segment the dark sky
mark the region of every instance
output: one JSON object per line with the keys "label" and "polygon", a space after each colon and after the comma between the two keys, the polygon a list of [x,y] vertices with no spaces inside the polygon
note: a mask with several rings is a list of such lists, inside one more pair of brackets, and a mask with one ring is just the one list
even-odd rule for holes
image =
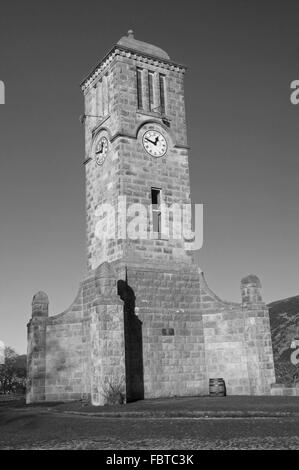
{"label": "dark sky", "polygon": [[85,237],[83,143],[83,129],[77,117],[83,112],[83,98],[78,85],[83,77],[130,28],[134,29],[136,38],[158,45],[167,51],[171,58],[188,66],[185,85],[191,173],[192,202],[204,203],[204,245],[199,254],[199,262],[211,287],[221,298],[238,301],[240,278],[247,274],[256,273],[262,280],[264,298],[267,302],[298,294],[299,285],[298,234],[299,107],[290,103],[290,82],[299,78],[299,44],[298,23],[299,3],[295,1],[237,0],[160,1],[40,0],[2,0],[0,8],[0,79],[6,84],[6,104],[0,106],[0,206],[1,226],[0,249],[0,338],[21,352],[26,350],[26,324],[30,317],[32,295],[39,290],[45,290],[50,298],[50,313],[56,314],[67,308],[74,298],[85,268],[84,251]]}

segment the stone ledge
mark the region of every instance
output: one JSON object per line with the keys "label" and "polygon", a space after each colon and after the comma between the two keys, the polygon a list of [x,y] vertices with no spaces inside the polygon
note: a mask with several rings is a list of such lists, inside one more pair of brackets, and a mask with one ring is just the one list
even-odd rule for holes
{"label": "stone ledge", "polygon": [[299,383],[298,385],[290,386],[283,384],[275,384],[271,385],[271,395],[274,396],[298,396],[299,398]]}

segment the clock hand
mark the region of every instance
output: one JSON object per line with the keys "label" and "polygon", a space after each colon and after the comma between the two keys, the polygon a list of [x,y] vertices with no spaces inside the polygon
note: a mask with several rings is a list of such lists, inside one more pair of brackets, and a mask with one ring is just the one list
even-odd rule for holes
{"label": "clock hand", "polygon": [[155,145],[156,145],[156,142],[155,142],[151,140],[146,137],[145,138],[146,140],[151,143]]}
{"label": "clock hand", "polygon": [[154,143],[156,146],[159,140],[159,136],[157,136],[155,140],[155,143]]}
{"label": "clock hand", "polygon": [[100,150],[96,151],[96,154],[102,153],[103,149],[103,145],[104,145],[102,141]]}

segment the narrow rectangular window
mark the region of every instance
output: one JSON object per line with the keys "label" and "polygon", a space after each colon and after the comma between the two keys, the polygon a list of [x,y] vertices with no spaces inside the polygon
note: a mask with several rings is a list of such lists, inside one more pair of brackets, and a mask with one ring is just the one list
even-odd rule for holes
{"label": "narrow rectangular window", "polygon": [[151,195],[152,211],[153,231],[154,233],[160,237],[161,233],[161,189],[153,188],[151,188]]}
{"label": "narrow rectangular window", "polygon": [[137,103],[138,109],[143,109],[143,101],[142,84],[142,69],[138,68],[137,69]]}
{"label": "narrow rectangular window", "polygon": [[109,96],[108,79],[108,75],[106,74],[103,78],[103,115],[106,116],[109,112]]}
{"label": "narrow rectangular window", "polygon": [[165,76],[161,74],[159,74],[159,80],[160,98],[160,104],[161,114],[165,114],[166,113],[165,94]]}
{"label": "narrow rectangular window", "polygon": [[104,114],[103,109],[103,92],[102,79],[100,79],[97,85],[97,110],[96,114],[102,117],[103,117]]}
{"label": "narrow rectangular window", "polygon": [[[90,113],[93,117],[94,116],[97,114],[97,85],[94,85],[92,90],[91,91],[91,102]],[[87,114],[89,114],[88,112]]]}
{"label": "narrow rectangular window", "polygon": [[149,105],[149,109],[150,111],[153,110],[154,106],[154,74],[153,72],[149,72],[148,75],[148,79]]}
{"label": "narrow rectangular window", "polygon": [[107,105],[107,113],[109,113],[110,109],[110,101],[109,84],[109,79],[108,72],[105,76],[106,84]]}

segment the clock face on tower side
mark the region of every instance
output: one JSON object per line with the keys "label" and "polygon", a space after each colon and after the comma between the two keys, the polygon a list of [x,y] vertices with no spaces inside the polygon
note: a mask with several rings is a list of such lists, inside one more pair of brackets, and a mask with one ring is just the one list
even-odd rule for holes
{"label": "clock face on tower side", "polygon": [[149,154],[154,157],[161,157],[165,155],[167,151],[167,142],[165,138],[161,133],[161,132],[154,130],[149,130],[144,133],[144,134],[142,138],[142,141],[145,151]]}
{"label": "clock face on tower side", "polygon": [[96,162],[98,165],[102,165],[104,162],[106,158],[108,150],[108,141],[106,137],[102,136],[102,137],[98,139],[94,148],[94,153],[96,161]]}

